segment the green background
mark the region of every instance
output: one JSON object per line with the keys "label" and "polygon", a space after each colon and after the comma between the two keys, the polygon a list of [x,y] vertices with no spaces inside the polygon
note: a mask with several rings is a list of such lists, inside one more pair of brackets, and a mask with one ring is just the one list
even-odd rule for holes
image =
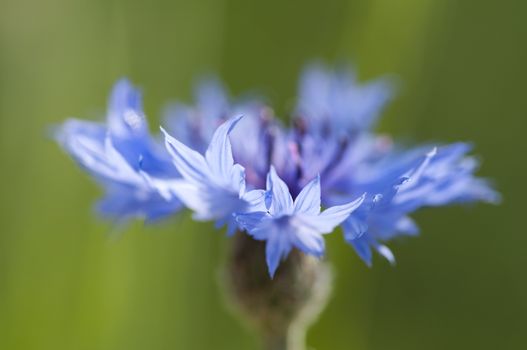
{"label": "green background", "polygon": [[95,218],[91,206],[101,192],[46,136],[48,126],[70,117],[101,118],[112,82],[125,75],[142,87],[152,128],[156,128],[161,108],[171,98],[189,100],[194,79],[204,73],[218,73],[235,94],[255,87],[268,96],[281,116],[293,105],[299,70],[313,58],[333,63],[354,62],[364,79],[390,73],[400,78],[399,98],[389,107],[380,128],[406,140],[473,141],[484,163],[480,175],[492,177],[504,195],[504,204],[424,210],[416,214],[423,236],[391,243],[399,263],[394,268],[379,258],[369,270],[337,233],[328,237],[328,255],[337,273],[335,292],[329,306],[308,335],[309,344],[315,349],[519,349],[527,344],[527,242],[525,225],[527,102],[525,85],[527,80],[527,4],[524,0],[482,1],[478,0],[272,1],[223,0],[219,1],[0,0],[0,349],[257,349],[256,337],[225,307],[218,280],[228,240],[209,225],[193,223],[187,214],[159,225],[146,227],[136,221],[118,238],[109,238],[112,226]]}

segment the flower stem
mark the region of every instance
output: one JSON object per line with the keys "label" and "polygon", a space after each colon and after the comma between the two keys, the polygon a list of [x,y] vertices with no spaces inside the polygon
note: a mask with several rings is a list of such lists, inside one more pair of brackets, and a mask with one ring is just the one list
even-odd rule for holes
{"label": "flower stem", "polygon": [[331,272],[327,264],[304,254],[297,250],[293,250],[286,259],[282,262],[273,279],[269,277],[265,260],[265,242],[256,241],[244,233],[238,232],[234,238],[232,248],[227,263],[227,287],[231,300],[249,323],[261,334],[265,350],[305,350],[305,336],[309,327],[313,323],[324,308],[330,294],[332,281]]}

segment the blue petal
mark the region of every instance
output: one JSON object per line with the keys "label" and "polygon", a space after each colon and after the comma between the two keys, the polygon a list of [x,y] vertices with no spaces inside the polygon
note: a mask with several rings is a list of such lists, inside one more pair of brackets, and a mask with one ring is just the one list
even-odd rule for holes
{"label": "blue petal", "polygon": [[392,93],[390,84],[384,80],[379,80],[365,84],[359,84],[354,73],[346,70],[331,72],[318,64],[307,69],[302,76],[300,84],[299,100],[296,112],[305,119],[311,127],[309,131],[322,132],[329,128],[332,133],[339,135],[370,129],[375,123],[383,107],[391,97]]}
{"label": "blue petal", "polygon": [[345,238],[349,241],[357,239],[367,232],[368,228],[368,225],[365,218],[359,215],[356,216],[353,214],[348,217],[348,219],[344,221],[343,226]]}
{"label": "blue petal", "polygon": [[316,215],[320,213],[321,199],[320,176],[318,176],[307,184],[302,190],[294,201],[295,213],[303,213]]}
{"label": "blue petal", "polygon": [[175,180],[170,183],[170,190],[189,208],[194,211],[193,218],[199,221],[218,220],[230,218],[233,213],[243,209],[245,203],[241,200],[237,194],[223,188],[198,184],[183,180],[179,181]]}
{"label": "blue petal", "polygon": [[[206,212],[208,209],[207,203],[204,201],[203,194],[199,186],[190,182],[182,180],[175,180],[170,183],[171,184],[165,183],[167,187],[159,190],[161,193],[165,193],[168,191],[175,194],[176,197],[187,207],[191,209],[196,212]],[[163,185],[163,182],[159,182],[159,186]]]}
{"label": "blue petal", "polygon": [[265,204],[266,191],[262,190],[254,190],[243,193],[242,199],[247,203],[246,212],[263,211],[267,211],[267,208]]}
{"label": "blue petal", "polygon": [[82,167],[93,175],[99,177],[101,176],[105,178],[111,177],[112,169],[106,158],[105,151],[106,128],[100,124],[72,119],[67,121],[61,126],[56,128],[54,132],[55,138],[60,144]]}
{"label": "blue petal", "polygon": [[246,229],[249,233],[257,228],[261,225],[262,220],[268,216],[267,212],[260,211],[258,212],[251,212],[244,214],[236,214],[235,216],[236,220],[245,231]]}
{"label": "blue petal", "polygon": [[398,188],[398,191],[406,190],[413,187],[418,183],[427,167],[428,167],[433,158],[437,155],[437,148],[435,147],[430,151],[426,154],[421,163],[414,169],[412,169],[411,173],[407,175],[408,180],[403,182]]}
{"label": "blue petal", "polygon": [[181,209],[181,203],[178,199],[174,198],[168,201],[155,193],[150,192],[142,193],[133,188],[124,186],[113,186],[103,199],[98,202],[96,207],[97,211],[102,217],[115,220],[118,222],[123,222],[133,218],[139,218],[143,219],[148,223],[155,222],[172,215]]}
{"label": "blue petal", "polygon": [[213,175],[217,177],[227,178],[230,173],[234,163],[232,152],[231,144],[229,140],[228,135],[237,123],[243,116],[239,116],[231,119],[221,125],[215,132],[205,155],[207,163]]}
{"label": "blue petal", "polygon": [[235,191],[239,191],[238,192],[241,197],[245,192],[246,188],[245,171],[244,167],[239,164],[236,164],[231,167],[229,176],[225,179],[227,187],[231,188]]}
{"label": "blue petal", "polygon": [[418,235],[419,233],[419,228],[415,222],[414,220],[407,216],[403,216],[396,221],[395,225],[395,229],[399,232],[403,234],[412,235]]}
{"label": "blue petal", "polygon": [[325,244],[324,239],[320,232],[316,231],[311,226],[300,225],[290,229],[295,231],[289,233],[291,240],[293,245],[300,250],[305,253],[317,257],[322,257],[325,252]]}
{"label": "blue petal", "polygon": [[206,182],[208,179],[208,166],[203,156],[197,152],[191,149],[171,136],[162,128],[161,129],[165,136],[165,144],[168,151],[171,154],[174,164],[182,176],[187,180],[193,182]]}
{"label": "blue petal", "polygon": [[83,168],[89,172],[99,181],[103,183],[110,181],[120,182],[126,184],[143,184],[143,179],[130,165],[127,161],[115,148],[112,141],[104,131],[103,127],[93,123],[70,120],[56,131],[56,138],[66,150]]}
{"label": "blue petal", "polygon": [[270,211],[273,216],[288,215],[292,214],[294,209],[293,199],[292,198],[288,188],[284,181],[277,175],[275,168],[271,166],[269,173],[267,177],[267,190],[272,194],[272,200],[271,204]]}
{"label": "blue petal", "polygon": [[313,216],[305,219],[304,220],[308,221],[310,225],[317,228],[320,233],[331,233],[335,227],[339,225],[347,219],[353,211],[360,207],[366,197],[363,195],[356,200],[349,203],[343,205],[335,206],[329,208],[325,210],[317,216]]}
{"label": "blue petal", "polygon": [[217,230],[218,229],[224,226],[227,226],[226,235],[229,237],[233,236],[236,231],[239,227],[238,223],[235,218],[234,214],[230,216],[226,216],[218,220],[217,219],[214,226]]}
{"label": "blue petal", "polygon": [[378,253],[386,259],[390,264],[395,265],[395,258],[393,254],[390,249],[386,246],[381,244],[375,244],[374,247]]}
{"label": "blue petal", "polygon": [[[219,80],[212,77],[210,77],[200,81],[195,89],[194,94],[197,104],[204,119],[208,119],[212,122],[217,122],[218,119],[223,118],[230,108],[228,94],[225,88]],[[208,126],[212,128],[212,125]]]}
{"label": "blue petal", "polygon": [[238,226],[234,216],[232,216],[228,218],[227,224],[227,228],[226,235],[229,237],[233,236],[238,228]]}
{"label": "blue petal", "polygon": [[388,260],[392,265],[395,264],[395,259],[393,254],[387,246],[380,244],[373,239],[370,235],[366,234],[361,237],[350,242],[359,256],[368,266],[372,266],[372,253],[371,248],[375,249],[378,253]]}
{"label": "blue petal", "polygon": [[235,107],[236,114],[243,114],[244,118],[237,124],[235,129],[231,133],[229,138],[232,146],[234,160],[246,168],[247,181],[256,188],[261,188],[265,186],[265,180],[270,164],[269,154],[273,153],[271,146],[272,132],[271,127],[278,127],[268,116],[266,110],[261,103],[251,101]]}
{"label": "blue petal", "polygon": [[290,252],[292,247],[287,238],[287,235],[281,234],[283,232],[273,232],[267,241],[266,246],[266,260],[268,267],[269,273],[271,278],[273,278],[280,262],[283,258],[284,260]]}
{"label": "blue petal", "polygon": [[114,136],[125,138],[135,135],[148,135],[148,126],[142,108],[141,94],[139,90],[135,88],[128,80],[122,79],[115,84],[110,98],[108,112],[108,125],[110,133]]}
{"label": "blue petal", "polygon": [[353,247],[359,256],[368,266],[372,266],[372,252],[368,241],[364,235],[363,237],[353,240],[349,242]]}

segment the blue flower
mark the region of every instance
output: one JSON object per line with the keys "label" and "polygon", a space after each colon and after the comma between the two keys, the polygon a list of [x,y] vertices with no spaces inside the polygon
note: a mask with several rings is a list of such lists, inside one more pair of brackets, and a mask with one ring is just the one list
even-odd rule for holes
{"label": "blue flower", "polygon": [[194,211],[194,218],[199,221],[214,220],[220,225],[228,224],[228,233],[232,234],[236,228],[233,214],[249,211],[263,205],[264,191],[260,190],[246,191],[245,170],[240,164],[234,164],[231,145],[228,135],[240,120],[241,116],[229,120],[222,124],[215,132],[204,156],[198,152],[191,149],[167,133],[164,129],[166,148],[171,155],[174,164],[182,176],[182,179],[168,183],[159,182],[158,187],[163,193],[174,193],[186,206]]}
{"label": "blue flower", "polygon": [[[419,230],[411,215],[420,208],[462,203],[486,202],[497,203],[500,197],[487,180],[475,177],[479,162],[469,155],[471,147],[464,143],[434,146],[428,145],[407,149],[387,136],[375,132],[374,127],[383,108],[392,95],[390,85],[385,79],[360,84],[352,72],[344,70],[329,72],[318,65],[307,70],[301,79],[299,96],[292,126],[287,127],[275,120],[272,108],[255,98],[232,101],[218,81],[210,80],[198,86],[195,106],[178,104],[169,108],[166,116],[165,149],[151,135],[142,109],[140,93],[124,80],[117,83],[112,93],[106,124],[71,119],[58,128],[56,138],[68,153],[105,188],[106,195],[97,207],[103,214],[118,220],[140,217],[152,220],[177,213],[183,205],[191,209],[197,221],[213,220],[220,226],[227,225],[229,235],[236,230],[244,230],[255,239],[266,241],[268,267],[272,277],[280,262],[294,248],[318,258],[324,254],[324,235],[340,225],[346,240],[369,266],[375,250],[393,263],[395,257],[385,243],[396,236],[418,234]],[[241,117],[228,119],[231,115],[245,115]],[[320,213],[321,205],[327,209]]]}
{"label": "blue flower", "polygon": [[140,92],[125,80],[121,80],[115,85],[110,99],[106,124],[74,119],[69,120],[55,130],[55,138],[70,155],[105,188],[106,196],[97,204],[97,209],[103,216],[122,221],[132,218],[143,218],[150,221],[165,217],[179,211],[181,204],[177,198],[166,199],[161,196],[145,177],[145,173],[162,178],[176,178],[178,175],[169,158],[149,134],[148,127],[142,108]]}
{"label": "blue flower", "polygon": [[320,180],[318,176],[304,187],[294,201],[285,182],[277,174],[272,166],[267,178],[267,211],[257,211],[245,214],[236,215],[237,222],[253,237],[257,240],[266,240],[266,259],[270,276],[273,278],[280,261],[286,258],[292,249],[296,248],[307,254],[317,257],[323,257],[325,250],[323,235],[330,233],[348,217],[355,210],[359,207],[364,199],[364,195],[353,201],[343,205],[331,207],[321,212],[321,195]]}

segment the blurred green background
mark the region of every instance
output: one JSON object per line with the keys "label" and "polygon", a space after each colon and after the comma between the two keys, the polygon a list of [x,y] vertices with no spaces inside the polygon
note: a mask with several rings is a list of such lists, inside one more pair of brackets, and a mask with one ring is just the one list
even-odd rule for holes
{"label": "blurred green background", "polygon": [[110,239],[111,225],[95,218],[90,207],[101,192],[46,136],[47,127],[70,116],[95,119],[102,117],[108,92],[116,79],[126,75],[142,87],[152,127],[156,129],[161,107],[171,98],[189,100],[194,79],[204,73],[218,73],[235,94],[254,87],[269,97],[281,116],[293,105],[298,74],[306,62],[318,58],[331,63],[354,62],[364,80],[391,72],[401,78],[399,97],[387,111],[380,128],[406,140],[472,140],[484,162],[480,175],[494,178],[505,199],[503,205],[425,210],[416,215],[423,232],[421,237],[391,243],[399,262],[395,268],[377,258],[373,268],[367,268],[337,233],[328,238],[328,253],[337,273],[335,292],[329,306],[309,334],[308,342],[315,349],[519,349],[527,344],[527,231],[524,227],[527,169],[525,140],[527,129],[525,86],[527,79],[527,3],[521,0],[487,1],[470,0],[278,1],[216,0],[200,1],[50,0],[0,0],[0,349],[255,349],[257,340],[224,305],[218,281],[227,240],[210,225],[191,222],[188,215],[149,228],[136,221],[117,239]]}

